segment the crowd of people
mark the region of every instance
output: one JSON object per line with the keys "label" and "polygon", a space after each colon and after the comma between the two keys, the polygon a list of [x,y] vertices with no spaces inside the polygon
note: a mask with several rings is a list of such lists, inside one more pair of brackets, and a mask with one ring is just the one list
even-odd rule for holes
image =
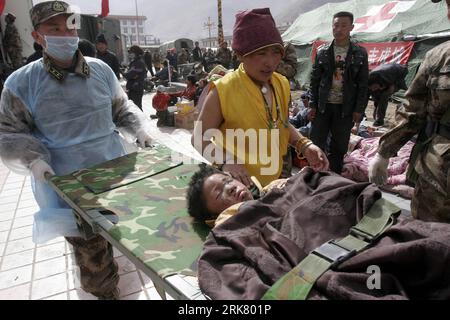
{"label": "crowd of people", "polygon": [[[290,79],[294,78],[297,71],[295,48],[290,43],[284,43],[268,8],[248,10],[237,14],[233,32],[232,51],[224,41],[217,52],[201,47],[197,41],[191,53],[185,47],[179,52],[171,48],[163,59],[159,52],[145,51],[135,44],[128,49],[130,63],[124,69],[115,55],[108,48],[108,42],[103,34],[98,35],[94,44],[78,38],[77,30],[68,27],[67,20],[72,13],[69,5],[61,1],[46,1],[34,5],[31,11],[32,31],[36,51],[23,67],[20,46],[14,39],[14,14],[7,15],[9,54],[14,71],[5,81],[0,103],[0,156],[4,163],[14,171],[32,175],[33,191],[40,208],[38,215],[45,215],[55,211],[65,214],[72,214],[70,207],[53,192],[45,180],[52,175],[63,175],[122,156],[125,152],[117,127],[132,136],[143,148],[153,143],[149,132],[149,120],[144,115],[142,101],[145,83],[149,71],[156,88],[153,106],[157,111],[158,126],[167,125],[168,107],[173,97],[166,91],[171,82],[182,78],[176,73],[179,65],[194,62],[191,72],[186,78],[187,89],[175,95],[195,102],[200,113],[192,135],[192,144],[214,168],[195,176],[188,193],[189,212],[199,220],[215,219],[230,206],[255,198],[249,190],[256,186],[261,193],[272,189],[274,180],[291,177],[290,159],[294,156],[305,160],[314,171],[331,171],[341,175],[344,156],[347,152],[351,133],[357,130],[365,112],[369,97],[375,101],[374,125],[383,125],[389,97],[400,89],[406,89],[407,102],[398,110],[402,121],[382,137],[377,155],[369,166],[369,179],[379,185],[385,183],[387,163],[408,140],[419,134],[410,164],[411,176],[416,186],[412,204],[412,216],[427,221],[450,222],[450,113],[448,87],[448,68],[449,42],[445,43],[428,52],[414,80],[408,89],[405,82],[406,66],[386,65],[369,72],[367,51],[350,38],[355,23],[351,12],[338,12],[331,19],[333,41],[318,48],[311,72],[311,85],[296,107],[292,100]],[[90,240],[71,235],[65,238],[74,246],[76,261],[81,270],[81,285],[87,291],[101,298],[117,298],[118,275],[110,244],[100,236]],[[231,131],[244,133],[244,139],[231,139],[227,133]],[[126,92],[119,83],[122,77],[126,80]]]}

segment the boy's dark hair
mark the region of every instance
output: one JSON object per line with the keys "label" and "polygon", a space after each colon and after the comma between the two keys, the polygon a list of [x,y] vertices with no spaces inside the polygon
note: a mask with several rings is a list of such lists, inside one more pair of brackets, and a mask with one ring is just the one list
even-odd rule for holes
{"label": "boy's dark hair", "polygon": [[335,18],[342,17],[346,17],[350,18],[351,22],[352,25],[354,21],[354,17],[352,13],[350,12],[344,11],[340,11],[342,12],[337,12],[337,13],[333,15],[333,21]]}
{"label": "boy's dark hair", "polygon": [[195,173],[192,177],[189,183],[187,193],[188,213],[197,220],[202,221],[208,220],[213,218],[213,214],[208,210],[206,206],[206,202],[203,195],[203,187],[206,179],[215,174],[224,174],[216,168],[205,164],[200,164],[200,170]]}

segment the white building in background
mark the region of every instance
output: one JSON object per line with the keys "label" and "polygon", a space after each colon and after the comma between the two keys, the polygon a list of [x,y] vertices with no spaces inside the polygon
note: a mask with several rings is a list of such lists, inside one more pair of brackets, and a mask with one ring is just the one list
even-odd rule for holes
{"label": "white building in background", "polygon": [[116,19],[120,21],[121,31],[122,36],[127,47],[134,45],[146,46],[149,45],[159,44],[161,41],[152,35],[148,34],[146,28],[145,23],[148,17],[144,16],[125,15],[109,15],[108,18]]}
{"label": "white building in background", "polygon": [[[204,38],[200,40],[199,41],[200,47],[211,48],[219,48],[219,45],[217,36],[216,36],[209,38]],[[232,37],[233,36],[224,36],[224,40],[228,43],[228,47],[231,51]]]}

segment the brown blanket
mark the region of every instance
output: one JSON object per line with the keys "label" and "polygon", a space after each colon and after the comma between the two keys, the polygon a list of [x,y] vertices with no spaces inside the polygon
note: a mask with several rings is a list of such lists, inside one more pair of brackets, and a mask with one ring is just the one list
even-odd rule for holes
{"label": "brown blanket", "polygon": [[[213,299],[260,299],[273,283],[298,264],[308,253],[328,240],[346,236],[350,228],[355,225],[381,195],[380,191],[371,183],[356,183],[331,173],[315,173],[308,168],[290,179],[283,190],[275,189],[260,200],[248,202],[240,208],[238,214],[212,230],[205,244],[199,263],[198,277],[201,290]],[[308,298],[317,299],[450,299],[450,225],[446,224],[404,220],[385,232],[376,245],[341,264],[336,270],[329,270],[319,280]],[[376,265],[381,271],[381,288],[370,290],[367,285],[367,280],[373,274],[368,272],[368,266]]]}

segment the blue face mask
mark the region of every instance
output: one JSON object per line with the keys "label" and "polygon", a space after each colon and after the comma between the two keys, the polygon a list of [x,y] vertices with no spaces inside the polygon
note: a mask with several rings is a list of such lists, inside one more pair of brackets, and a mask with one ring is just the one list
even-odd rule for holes
{"label": "blue face mask", "polygon": [[61,61],[65,61],[72,60],[74,55],[78,49],[79,37],[59,36],[51,36],[45,35],[44,38],[46,43],[45,52],[51,57]]}

